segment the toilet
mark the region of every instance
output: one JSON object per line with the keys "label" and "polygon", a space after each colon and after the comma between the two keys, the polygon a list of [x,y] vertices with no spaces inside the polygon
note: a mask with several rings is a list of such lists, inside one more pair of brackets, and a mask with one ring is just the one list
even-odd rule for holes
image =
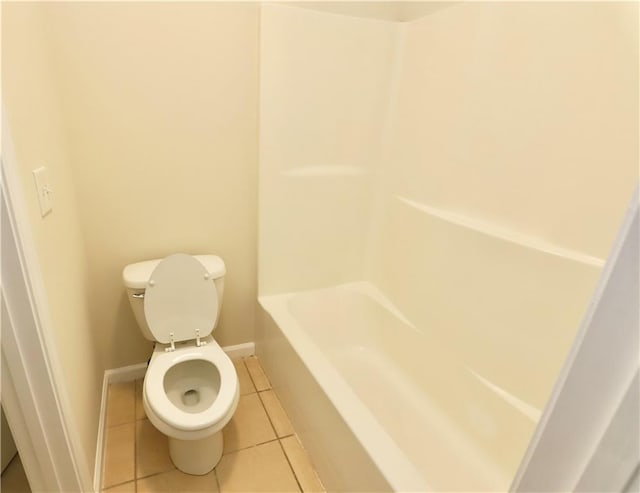
{"label": "toilet", "polygon": [[233,416],[239,400],[239,382],[233,363],[211,335],[218,321],[224,288],[225,265],[221,258],[213,255],[198,255],[174,254],[165,258],[140,262],[126,266],[123,271],[123,279],[136,320],[144,337],[156,343],[144,378],[143,403],[148,419],[159,431],[168,436],[170,456],[175,466],[187,474],[203,475],[212,470],[220,460],[223,450],[223,428]]}

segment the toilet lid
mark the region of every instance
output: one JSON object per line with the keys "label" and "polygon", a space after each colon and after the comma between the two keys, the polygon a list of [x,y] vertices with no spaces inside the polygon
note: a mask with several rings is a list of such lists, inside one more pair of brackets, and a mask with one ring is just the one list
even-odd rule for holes
{"label": "toilet lid", "polygon": [[170,343],[172,332],[174,342],[195,339],[197,329],[201,338],[212,333],[218,312],[218,299],[215,284],[202,264],[192,256],[184,254],[174,254],[163,259],[152,272],[145,292],[144,305],[145,316],[150,330],[156,340],[161,343]]}

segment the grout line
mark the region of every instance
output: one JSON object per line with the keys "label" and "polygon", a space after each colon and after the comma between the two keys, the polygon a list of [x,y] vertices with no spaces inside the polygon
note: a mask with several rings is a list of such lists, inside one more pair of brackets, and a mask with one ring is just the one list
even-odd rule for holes
{"label": "grout line", "polygon": [[300,491],[300,493],[304,491],[300,482],[298,478],[295,470],[289,458],[283,445],[281,440],[279,438],[278,442],[288,464]]}
{"label": "grout line", "polygon": [[277,438],[279,438],[278,433],[271,417],[260,395],[260,392],[258,392],[258,397],[263,409],[264,409],[265,413],[267,416],[269,422],[276,437]]}
{"label": "grout line", "polygon": [[130,483],[136,481],[134,480],[129,480],[125,481],[111,485],[105,489],[106,488],[100,488],[101,493],[104,489],[105,493],[108,493],[108,490],[115,488],[122,485]]}
{"label": "grout line", "polygon": [[246,367],[245,358],[247,357],[243,357],[238,360],[242,365],[247,375],[249,376],[251,385],[253,390],[252,392],[248,392],[244,394],[240,394],[242,395],[246,395],[257,392],[257,389],[249,371],[247,365]]}
{"label": "grout line", "polygon": [[[133,419],[120,422],[112,423],[109,422],[109,409],[110,391],[113,384],[114,383],[110,383],[108,387],[107,396],[106,409],[104,419],[104,430],[131,423],[135,423],[137,421],[135,413],[136,413],[136,407],[135,403],[136,399],[135,385],[134,383],[133,390],[133,408],[134,412]],[[128,383],[126,382],[113,382],[116,383]]]}
{"label": "grout line", "polygon": [[242,358],[242,362],[249,376],[256,393],[259,392],[259,391],[252,375],[251,372],[246,364],[246,360],[247,358],[251,358],[253,356],[247,356],[249,357]]}
{"label": "grout line", "polygon": [[[137,391],[137,382],[138,378],[134,382],[134,411],[135,415],[134,417],[136,422],[147,418],[146,413],[145,411],[142,416],[143,417],[138,418],[138,414]],[[144,411],[143,400],[143,396],[141,396],[141,400],[140,405],[141,406],[143,411]],[[145,392],[144,391],[144,378],[143,380],[142,378],[143,382],[141,383],[142,387],[141,393]]]}
{"label": "grout line", "polygon": [[247,366],[245,361],[247,357],[243,357],[241,361],[246,373],[249,376],[253,391],[252,393],[257,393],[258,391],[257,387],[249,370],[248,366]]}
{"label": "grout line", "polygon": [[214,472],[214,476],[217,489],[218,493],[222,492],[221,491],[221,488],[220,481],[218,476],[217,467],[222,459],[222,456],[220,460],[216,466],[213,470]]}
{"label": "grout line", "polygon": [[[102,480],[101,482],[100,491],[106,490],[132,482],[134,482],[134,489],[137,493],[136,472],[136,431],[135,420],[133,421],[128,421],[121,423],[105,426],[105,438],[103,448]],[[107,487],[104,485],[106,460],[108,445],[107,434],[109,429],[121,426],[125,426],[127,425],[133,425],[134,437],[134,475],[132,479],[113,484]],[[106,408],[109,409],[109,401],[112,396],[110,392],[113,383],[110,383],[108,387]],[[108,413],[105,413],[104,419],[106,424],[108,420]],[[133,402],[134,406],[134,414],[135,412],[135,386],[134,389],[134,398]]]}
{"label": "grout line", "polygon": [[[246,389],[240,389],[240,397],[251,394],[256,394],[254,393],[258,392],[249,372],[249,370],[242,360],[238,360],[242,363],[242,369],[243,367],[245,372],[249,377],[249,384],[251,385],[251,389],[248,393]],[[236,375],[239,373],[237,369],[236,371]],[[238,376],[238,385],[240,381]]]}
{"label": "grout line", "polygon": [[163,474],[169,473],[179,469],[171,462],[172,466],[170,469],[168,469],[156,472],[137,478],[136,477],[136,481],[139,480],[145,480],[151,477],[157,476]]}
{"label": "grout line", "polygon": [[[326,489],[319,475],[315,466],[312,462],[308,452],[297,435],[295,433],[286,437],[282,437],[281,442],[281,446],[284,448],[282,444],[282,439],[287,438],[293,437],[302,451],[305,460],[309,466],[315,478],[321,487],[322,488],[321,492],[327,493]],[[305,491],[302,488],[301,486],[301,491]],[[287,455],[286,450],[285,451],[285,455]],[[295,468],[294,473],[295,475]]]}
{"label": "grout line", "polygon": [[224,453],[223,452],[223,456],[234,454],[238,452],[246,450],[260,446],[269,443],[279,440],[279,438],[277,437],[272,439],[252,445]]}
{"label": "grout line", "polygon": [[[307,458],[319,483],[324,487],[318,476],[316,468],[311,463],[308,457],[308,453],[299,440],[289,417],[287,416],[293,430],[293,433],[279,437],[270,415],[260,395],[262,392],[272,391],[276,400],[286,415],[278,397],[273,388],[269,388],[257,392],[259,396],[260,401],[275,432],[280,446],[291,469],[301,492],[304,491],[291,462],[282,443],[282,439],[292,437],[294,437],[300,445],[307,456]],[[255,359],[259,362],[258,358],[254,356]],[[264,369],[262,369],[262,370],[264,374]],[[260,366],[262,368],[261,363]]]}
{"label": "grout line", "polygon": [[[284,409],[275,391],[270,387],[269,389],[265,389],[257,392],[261,403],[265,411],[273,429],[276,435],[279,439],[294,435],[295,435],[295,430],[291,421],[291,420]],[[277,403],[280,407],[291,427],[294,431],[291,433],[286,435],[280,436],[275,426],[268,410],[262,398],[261,393],[272,392],[275,399]],[[260,364],[260,366],[264,374],[264,370]],[[258,358],[254,356],[257,360]]]}
{"label": "grout line", "polygon": [[265,389],[259,390],[251,373],[251,372],[245,362],[245,366],[250,377],[257,392],[262,392],[268,390],[272,390],[272,385],[261,364],[259,359],[256,355],[252,355],[247,357],[243,359],[243,363],[247,358],[253,358],[257,362],[261,372],[263,376],[267,382],[269,386]]}
{"label": "grout line", "polygon": [[172,469],[156,472],[150,474],[139,478],[136,478],[136,481],[146,479],[163,474],[171,472],[175,470],[179,470],[174,466],[173,465]]}
{"label": "grout line", "polygon": [[[134,458],[134,462],[136,485],[137,489],[137,480],[142,479],[146,479],[150,477],[177,470],[177,468],[170,459],[170,461],[172,468],[156,472],[144,476],[138,477],[137,474],[137,450],[138,446],[137,441],[137,425],[134,431],[136,431],[134,445],[134,449],[135,453]],[[149,420],[146,416],[145,418],[137,421]],[[153,424],[149,421],[150,425],[153,426]],[[165,437],[167,436],[163,434]]]}
{"label": "grout line", "polygon": [[281,436],[279,436],[274,424],[261,396],[259,395],[260,400],[270,421],[275,433],[278,438],[284,438],[295,435],[295,429],[291,420],[284,409],[275,391],[271,387],[270,389],[266,389],[262,391],[258,392],[258,394],[269,392],[272,392],[277,403],[281,408],[283,413],[290,425],[293,431],[291,433]]}

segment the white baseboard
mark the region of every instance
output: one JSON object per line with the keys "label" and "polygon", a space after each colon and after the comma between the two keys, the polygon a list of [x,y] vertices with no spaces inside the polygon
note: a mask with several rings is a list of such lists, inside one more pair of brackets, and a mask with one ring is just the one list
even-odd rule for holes
{"label": "white baseboard", "polygon": [[147,367],[147,363],[144,362],[133,365],[107,370],[105,372],[105,378],[109,384],[121,382],[126,382],[138,379],[144,377]]}
{"label": "white baseboard", "polygon": [[222,348],[228,356],[232,359],[238,359],[236,358],[251,356],[255,354],[255,342],[247,342],[249,343],[237,344],[239,345],[226,346]]}
{"label": "white baseboard", "polygon": [[108,386],[108,373],[105,371],[103,378],[98,430],[94,468],[93,485],[94,492],[101,492],[102,476],[103,452],[104,444],[106,410]]}
{"label": "white baseboard", "polygon": [[[101,491],[103,458],[106,426],[105,426],[107,406],[108,388],[110,384],[114,383],[132,381],[144,377],[148,364],[144,362],[128,366],[106,370],[103,378],[101,404],[99,420],[98,437],[96,449],[96,458],[94,472],[94,490],[97,492]],[[249,342],[241,344],[223,347],[223,349],[231,359],[236,359],[242,357],[250,356],[255,354],[255,342]]]}

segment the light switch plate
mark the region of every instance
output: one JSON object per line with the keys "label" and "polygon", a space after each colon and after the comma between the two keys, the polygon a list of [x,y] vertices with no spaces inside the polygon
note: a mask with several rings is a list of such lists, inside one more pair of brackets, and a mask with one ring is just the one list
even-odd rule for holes
{"label": "light switch plate", "polygon": [[38,197],[40,208],[42,218],[52,210],[52,190],[49,184],[48,171],[46,167],[41,167],[34,170],[33,171]]}

